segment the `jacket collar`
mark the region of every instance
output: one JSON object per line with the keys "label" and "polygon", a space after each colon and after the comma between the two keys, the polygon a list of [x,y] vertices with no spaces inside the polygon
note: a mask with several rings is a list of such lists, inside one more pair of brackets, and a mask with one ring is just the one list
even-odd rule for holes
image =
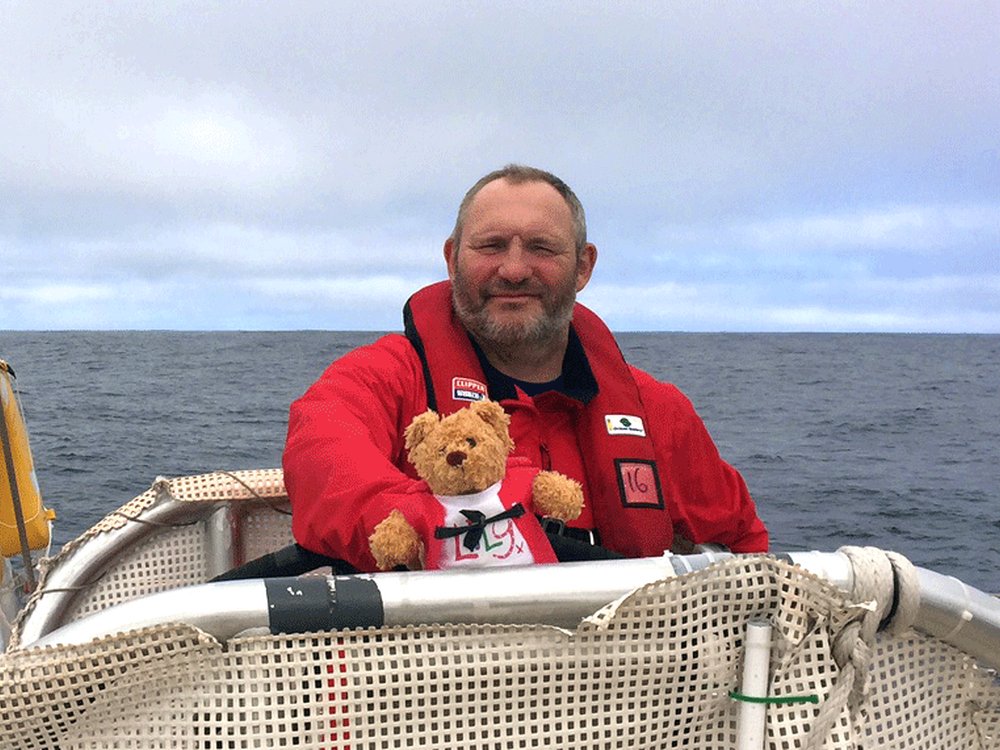
{"label": "jacket collar", "polygon": [[[597,395],[599,388],[585,351],[575,330],[571,325],[566,353],[563,362],[561,376],[561,385],[556,389],[563,394],[586,405]],[[469,335],[469,340],[478,359],[486,379],[490,400],[499,401],[517,398],[516,386],[518,381],[503,373],[490,364],[475,340]]]}

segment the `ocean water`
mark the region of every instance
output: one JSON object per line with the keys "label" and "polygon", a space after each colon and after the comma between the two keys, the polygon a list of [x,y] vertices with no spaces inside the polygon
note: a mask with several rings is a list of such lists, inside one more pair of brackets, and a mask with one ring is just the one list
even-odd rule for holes
{"label": "ocean water", "polygon": [[[721,334],[635,333],[618,336],[627,360],[678,386],[693,400],[725,458],[741,470],[771,532],[773,550],[833,550],[844,544],[873,545],[902,552],[917,564],[957,577],[987,592],[1000,590],[1000,336],[861,334]],[[289,406],[333,359],[379,334],[335,332],[0,332],[0,357],[13,365],[32,440],[39,482],[47,503],[58,510],[54,541],[58,546],[149,486],[156,476],[279,466]]]}

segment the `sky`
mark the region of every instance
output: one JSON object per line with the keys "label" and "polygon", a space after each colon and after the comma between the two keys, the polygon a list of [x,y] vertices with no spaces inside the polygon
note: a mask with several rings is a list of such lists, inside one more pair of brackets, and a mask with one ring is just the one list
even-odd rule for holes
{"label": "sky", "polygon": [[570,183],[586,207],[589,235],[600,252],[594,276],[579,298],[619,331],[855,331],[1000,333],[1000,2],[646,2],[419,0],[412,2],[76,2],[5,0],[0,8],[0,329],[400,330],[402,303],[420,286],[445,277],[442,248],[462,195],[481,175],[512,161],[546,168]]}

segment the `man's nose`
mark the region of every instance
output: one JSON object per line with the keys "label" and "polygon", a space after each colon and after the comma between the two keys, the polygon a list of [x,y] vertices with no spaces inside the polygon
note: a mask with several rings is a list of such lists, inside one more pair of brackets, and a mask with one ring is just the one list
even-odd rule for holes
{"label": "man's nose", "polygon": [[529,256],[523,245],[515,238],[510,244],[504,253],[498,271],[499,275],[507,281],[517,283],[526,280],[532,273]]}

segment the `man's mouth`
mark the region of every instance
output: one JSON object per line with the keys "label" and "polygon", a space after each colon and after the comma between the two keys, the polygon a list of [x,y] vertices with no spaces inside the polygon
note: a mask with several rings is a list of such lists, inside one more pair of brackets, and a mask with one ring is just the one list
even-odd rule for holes
{"label": "man's mouth", "polygon": [[525,301],[538,298],[534,295],[525,293],[520,294],[506,293],[498,294],[489,295],[491,299],[510,302]]}
{"label": "man's mouth", "polygon": [[497,301],[513,303],[526,302],[531,300],[538,299],[542,296],[539,291],[527,289],[510,290],[504,289],[486,292],[486,297]]}

